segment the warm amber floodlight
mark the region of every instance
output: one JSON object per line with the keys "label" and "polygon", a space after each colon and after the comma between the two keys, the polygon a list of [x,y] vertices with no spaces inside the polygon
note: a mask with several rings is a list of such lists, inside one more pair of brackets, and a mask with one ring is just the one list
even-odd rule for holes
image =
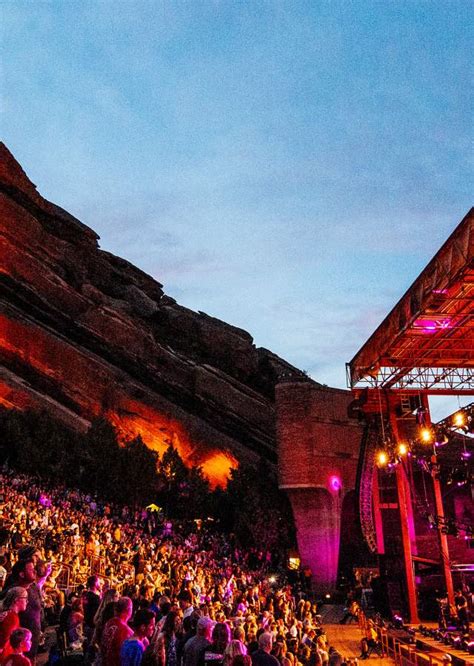
{"label": "warm amber floodlight", "polygon": [[384,451],[380,451],[377,455],[377,461],[378,465],[383,466],[387,464],[388,460],[388,456],[386,452]]}
{"label": "warm amber floodlight", "polygon": [[428,428],[422,428],[420,434],[421,441],[424,443],[431,443],[433,439],[433,435],[432,431]]}
{"label": "warm amber floodlight", "polygon": [[465,426],[466,422],[466,417],[464,413],[462,412],[458,412],[454,414],[453,419],[453,424],[456,428],[460,428]]}

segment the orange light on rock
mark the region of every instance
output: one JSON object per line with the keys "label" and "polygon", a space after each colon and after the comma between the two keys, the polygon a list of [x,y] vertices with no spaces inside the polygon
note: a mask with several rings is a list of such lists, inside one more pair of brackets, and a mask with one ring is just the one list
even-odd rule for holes
{"label": "orange light on rock", "polygon": [[212,489],[218,486],[226,487],[230,474],[230,470],[239,466],[238,460],[227,450],[220,449],[211,442],[195,441],[192,434],[185,425],[171,415],[162,413],[150,406],[131,399],[121,401],[118,410],[107,412],[107,417],[117,429],[120,439],[124,440],[140,435],[144,443],[150,448],[162,456],[170,444],[177,450],[186,466],[200,466],[204,474],[208,479]]}
{"label": "orange light on rock", "polygon": [[398,446],[398,454],[402,456],[406,455],[408,452],[408,448],[406,444],[404,443],[400,443]]}
{"label": "orange light on rock", "polygon": [[204,475],[208,477],[212,488],[220,486],[225,488],[229,479],[231,470],[238,467],[238,460],[227,451],[215,451],[206,459],[201,464]]}

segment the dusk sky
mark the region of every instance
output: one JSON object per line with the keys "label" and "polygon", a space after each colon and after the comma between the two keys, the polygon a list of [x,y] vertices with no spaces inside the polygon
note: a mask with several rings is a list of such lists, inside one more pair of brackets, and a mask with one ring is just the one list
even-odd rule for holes
{"label": "dusk sky", "polygon": [[37,1],[3,0],[0,7],[2,46],[2,138],[44,196],[68,210],[100,235],[102,248],[126,258],[164,284],[165,291],[183,304],[250,331],[257,345],[269,348],[322,383],[345,388],[345,362],[349,361],[472,206],[472,74],[473,6],[471,1],[247,1]]}

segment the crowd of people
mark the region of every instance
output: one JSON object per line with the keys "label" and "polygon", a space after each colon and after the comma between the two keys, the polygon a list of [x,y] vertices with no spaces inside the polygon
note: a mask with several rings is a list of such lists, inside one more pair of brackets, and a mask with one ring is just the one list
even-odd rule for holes
{"label": "crowd of people", "polygon": [[56,626],[57,640],[48,657],[51,664],[66,657],[96,666],[286,666],[339,666],[345,659],[329,643],[315,604],[294,590],[283,577],[270,575],[271,554],[254,550],[245,551],[235,546],[233,539],[199,520],[190,525],[176,525],[158,519],[154,512],[110,505],[80,492],[62,487],[48,487],[28,476],[5,472],[0,475],[0,663],[5,666],[33,666],[43,647],[45,626]]}

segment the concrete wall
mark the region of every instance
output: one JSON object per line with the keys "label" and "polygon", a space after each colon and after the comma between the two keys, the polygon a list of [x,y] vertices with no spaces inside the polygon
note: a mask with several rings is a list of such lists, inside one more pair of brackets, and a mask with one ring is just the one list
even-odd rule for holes
{"label": "concrete wall", "polygon": [[298,545],[303,565],[311,566],[315,591],[324,592],[333,589],[336,583],[341,529],[341,512],[344,495],[355,488],[357,467],[362,433],[362,428],[357,421],[347,418],[347,407],[353,398],[349,391],[320,387],[311,382],[297,381],[281,383],[276,388],[277,433],[279,476],[280,487],[286,491],[291,501],[296,521]]}

